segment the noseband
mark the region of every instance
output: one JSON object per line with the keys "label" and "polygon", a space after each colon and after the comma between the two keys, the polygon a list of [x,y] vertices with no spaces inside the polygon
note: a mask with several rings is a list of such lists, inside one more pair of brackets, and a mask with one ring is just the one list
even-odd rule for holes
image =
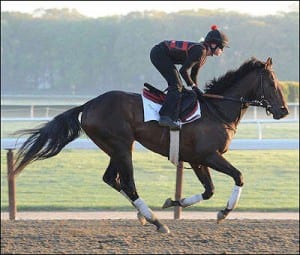
{"label": "noseband", "polygon": [[260,98],[261,99],[257,100],[258,105],[256,106],[260,106],[266,109],[266,114],[269,115],[272,113],[268,110],[272,108],[272,107],[267,99],[265,99],[265,95],[263,83],[263,77],[265,72],[263,70],[260,74],[260,89],[262,92],[261,96],[260,94]]}

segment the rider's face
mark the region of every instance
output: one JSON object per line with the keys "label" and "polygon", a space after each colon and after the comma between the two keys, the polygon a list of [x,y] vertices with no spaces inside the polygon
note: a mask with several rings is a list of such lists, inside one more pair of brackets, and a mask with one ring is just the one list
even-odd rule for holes
{"label": "rider's face", "polygon": [[222,55],[223,51],[223,48],[221,48],[218,46],[216,45],[218,44],[212,43],[211,44],[211,48],[214,49],[215,47],[215,49],[213,53],[213,55],[218,56]]}
{"label": "rider's face", "polygon": [[223,49],[220,49],[218,46],[214,52],[214,55],[217,56],[218,56],[222,55],[223,51]]}

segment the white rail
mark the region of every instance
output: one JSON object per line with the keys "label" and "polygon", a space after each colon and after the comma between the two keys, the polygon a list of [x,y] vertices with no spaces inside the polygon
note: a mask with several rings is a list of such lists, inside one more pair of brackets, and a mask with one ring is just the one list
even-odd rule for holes
{"label": "white rail", "polygon": [[[255,124],[257,125],[258,139],[261,140],[263,139],[263,127],[262,129],[263,124],[270,123],[299,123],[299,119],[283,119],[279,120],[269,119],[245,119],[241,121],[241,124]],[[31,121],[38,122],[49,121],[53,118],[47,117],[42,117],[40,118],[1,118],[1,122],[24,122]]]}
{"label": "white rail", "polygon": [[[2,108],[1,107],[1,112],[2,116],[13,112],[20,112],[26,111],[26,115],[30,118],[34,118],[41,115],[47,118],[67,110],[73,107],[80,105],[81,103],[78,102],[76,103],[67,102],[58,104],[59,103],[49,103],[49,100],[42,103],[40,102],[36,104],[25,103],[21,104],[13,104],[5,103],[1,104]],[[289,103],[287,104],[291,112],[289,118],[295,119],[299,119],[299,102],[295,103]],[[248,118],[254,119],[258,119],[261,113],[264,113],[265,110],[259,107],[251,107],[247,113]]]}
{"label": "white rail", "polygon": [[[263,140],[255,139],[233,139],[229,149],[234,150],[299,150],[299,139],[261,139]],[[90,139],[84,138],[79,138],[66,145],[65,149],[99,149]],[[5,138],[1,140],[1,149],[18,149],[26,139],[24,138],[17,139],[13,138]],[[134,143],[134,149],[138,150],[142,150],[147,149],[137,142]]]}

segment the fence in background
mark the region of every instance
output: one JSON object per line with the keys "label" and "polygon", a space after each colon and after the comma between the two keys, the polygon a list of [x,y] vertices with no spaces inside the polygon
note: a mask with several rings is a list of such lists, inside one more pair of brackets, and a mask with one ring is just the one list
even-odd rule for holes
{"label": "fence in background", "polygon": [[[35,119],[36,118],[51,118],[62,112],[63,112],[73,107],[80,105],[79,103],[75,103],[71,104],[70,103],[62,104],[52,104],[50,105],[45,102],[44,106],[42,103],[37,104],[21,104],[15,105],[5,103],[1,105],[1,113],[2,119],[6,119],[19,117]],[[265,109],[258,107],[249,107],[245,116],[243,117],[246,119],[252,119],[254,120],[262,118],[265,114]],[[299,103],[288,103],[289,111],[290,109],[290,115],[286,117],[289,119],[299,119]]]}
{"label": "fence in background", "polygon": [[[256,125],[257,133],[257,139],[262,140],[263,138],[263,130],[262,126],[267,123],[299,123],[299,118],[297,119],[283,119],[279,120],[269,119],[243,119],[241,120],[241,124],[254,124]],[[53,118],[45,117],[42,117],[38,118],[1,118],[1,121],[2,123],[7,122],[26,122],[30,121],[37,122],[45,122],[50,120]],[[2,149],[2,144],[1,147]]]}

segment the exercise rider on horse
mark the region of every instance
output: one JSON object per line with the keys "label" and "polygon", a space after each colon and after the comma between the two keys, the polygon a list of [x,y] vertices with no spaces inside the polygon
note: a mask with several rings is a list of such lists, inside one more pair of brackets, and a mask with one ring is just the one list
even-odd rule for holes
{"label": "exercise rider on horse", "polygon": [[[181,93],[183,86],[180,76],[180,74],[188,86],[191,86],[198,96],[203,94],[197,84],[197,75],[199,70],[204,64],[206,62],[207,56],[219,56],[223,53],[224,47],[228,47],[228,38],[224,33],[217,29],[217,25],[213,25],[210,32],[206,36],[204,42],[194,42],[186,41],[166,40],[161,42],[153,47],[150,53],[150,57],[151,61],[156,68],[166,80],[168,84],[166,99],[160,110],[160,117],[159,124],[162,126],[166,126],[173,130],[180,129],[179,123],[177,122],[179,114]],[[175,64],[180,64],[182,65],[178,72]],[[187,72],[191,69],[190,74]]]}

